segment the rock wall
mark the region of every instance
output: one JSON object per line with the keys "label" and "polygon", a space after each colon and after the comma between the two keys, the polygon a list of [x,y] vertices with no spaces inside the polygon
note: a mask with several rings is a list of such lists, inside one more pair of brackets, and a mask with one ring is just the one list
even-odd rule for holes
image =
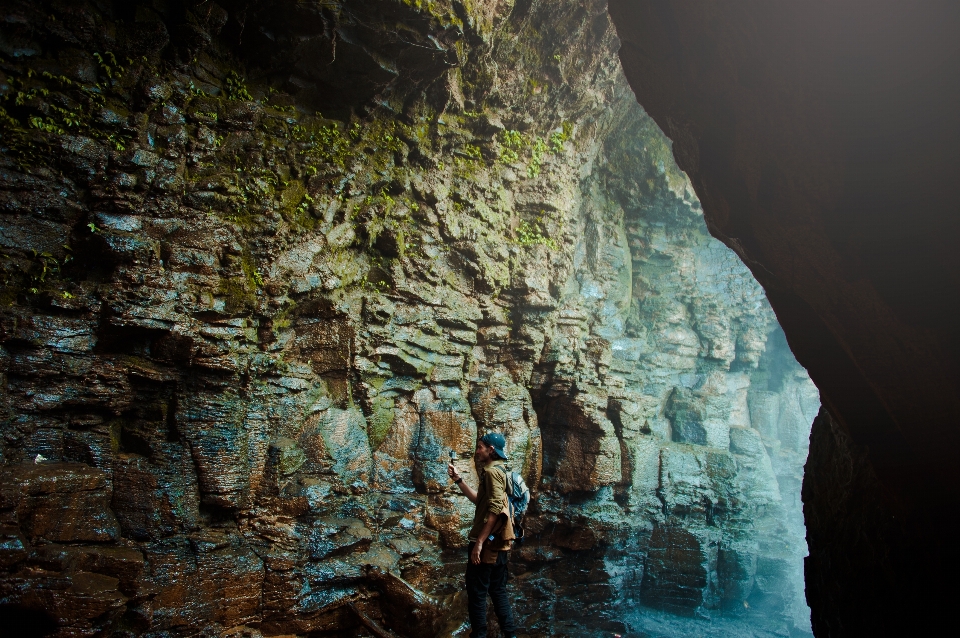
{"label": "rock wall", "polygon": [[[540,419],[544,448],[544,475],[537,507],[540,536],[516,552],[517,558],[541,561],[558,547],[579,552],[538,570],[535,579],[563,584],[603,621],[590,626],[619,631],[626,627],[683,636],[704,628],[661,621],[651,609],[712,619],[721,635],[776,635],[809,632],[800,561],[806,549],[800,503],[800,487],[810,427],[820,405],[816,389],[792,356],[758,285],[731,252],[705,233],[700,210],[687,178],[666,160],[664,140],[643,113],[628,108],[597,160],[582,214],[584,222],[571,274],[561,290],[557,318],[531,380],[531,395]],[[571,621],[570,636],[582,631],[583,606],[565,610],[558,600],[557,621]],[[576,572],[595,574],[596,581],[569,583]]]}
{"label": "rock wall", "polygon": [[466,604],[459,584],[472,506],[448,485],[444,463],[453,449],[469,482],[477,480],[469,459],[479,432],[504,431],[514,463],[535,491],[526,542],[513,553],[516,610],[530,635],[586,635],[673,623],[679,636],[695,616],[738,634],[785,635],[809,630],[799,571],[805,549],[798,488],[818,393],[788,350],[762,292],[733,254],[706,234],[700,207],[665,138],[636,104],[614,54],[618,45],[603,3],[363,1],[344,3],[6,3],[0,32],[2,264],[2,454],[0,611],[60,635],[462,635]]}

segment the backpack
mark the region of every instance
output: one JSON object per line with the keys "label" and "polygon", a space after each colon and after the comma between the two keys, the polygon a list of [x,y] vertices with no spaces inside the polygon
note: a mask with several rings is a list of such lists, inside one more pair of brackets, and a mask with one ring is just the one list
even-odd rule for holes
{"label": "backpack", "polygon": [[508,467],[505,467],[506,481],[506,491],[510,509],[514,525],[514,530],[516,537],[516,542],[522,542],[524,534],[523,529],[520,522],[529,504],[530,498],[530,491],[520,473],[512,470]]}

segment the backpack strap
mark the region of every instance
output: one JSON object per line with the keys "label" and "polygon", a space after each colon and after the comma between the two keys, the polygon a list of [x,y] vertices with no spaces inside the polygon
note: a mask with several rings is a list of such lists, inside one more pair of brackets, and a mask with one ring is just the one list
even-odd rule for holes
{"label": "backpack strap", "polygon": [[507,466],[507,487],[508,489],[507,494],[510,512],[511,517],[516,518],[517,515],[513,500],[516,495],[517,486],[514,477],[514,472]]}

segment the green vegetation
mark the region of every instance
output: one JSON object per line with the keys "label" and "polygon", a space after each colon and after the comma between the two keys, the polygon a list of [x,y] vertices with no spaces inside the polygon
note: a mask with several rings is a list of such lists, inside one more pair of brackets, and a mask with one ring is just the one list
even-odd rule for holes
{"label": "green vegetation", "polygon": [[[26,171],[43,165],[63,144],[89,144],[87,136],[118,152],[145,144],[147,126],[155,123],[196,140],[180,174],[191,192],[202,193],[198,210],[232,223],[242,235],[316,232],[341,226],[340,241],[333,242],[328,266],[343,285],[382,293],[392,287],[391,269],[404,260],[416,259],[437,283],[455,276],[447,259],[451,249],[428,238],[436,233],[422,226],[428,221],[459,241],[477,241],[479,254],[476,266],[486,280],[505,286],[509,271],[507,251],[502,245],[511,211],[489,188],[482,170],[493,149],[499,163],[525,163],[525,177],[539,177],[547,152],[561,153],[574,128],[568,123],[542,138],[516,130],[502,130],[493,141],[475,135],[487,111],[481,102],[464,113],[439,115],[426,106],[403,120],[387,112],[342,121],[298,111],[291,96],[276,88],[250,84],[240,70],[227,71],[220,92],[207,93],[194,82],[165,75],[145,60],[120,62],[111,52],[96,55],[97,83],[85,83],[61,75],[34,72],[21,62],[8,62],[7,81],[11,88],[0,100],[0,150],[16,158]],[[257,307],[257,291],[267,283],[249,247],[244,249],[214,293],[224,299],[229,313],[250,313]],[[59,256],[41,254],[31,262],[27,290],[45,290],[66,261]],[[147,111],[133,118],[127,108],[144,74],[162,77],[163,88]],[[539,219],[519,222],[513,241],[516,245],[557,247]],[[148,161],[173,166],[163,156],[170,134],[150,131]],[[445,2],[402,0],[405,5],[439,20],[451,10]],[[234,118],[246,108],[257,125],[249,130],[232,126]],[[425,191],[410,185],[415,175],[429,186]],[[147,174],[159,173],[161,168],[139,164]],[[148,179],[137,173],[131,182],[142,186]],[[434,199],[447,200],[448,218]],[[89,233],[104,232],[90,221]]]}
{"label": "green vegetation", "polygon": [[510,164],[519,161],[519,152],[526,146],[526,142],[520,132],[516,130],[503,130],[500,135],[501,150],[500,151],[500,160],[504,163]]}
{"label": "green vegetation", "polygon": [[[455,26],[462,29],[463,23],[453,10],[449,4],[438,2],[434,0],[401,0],[403,4],[415,10],[420,13],[425,14],[437,21],[441,26],[446,27]],[[470,2],[467,0],[463,2],[469,12],[470,9]]]}
{"label": "green vegetation", "polygon": [[516,150],[522,149],[525,145],[525,141],[522,134],[516,130],[504,130],[501,134],[502,144],[506,147]]}
{"label": "green vegetation", "polygon": [[534,178],[540,175],[543,159],[543,155],[547,148],[543,140],[539,136],[535,140],[532,151],[531,160],[527,169],[528,177]]}
{"label": "green vegetation", "polygon": [[234,71],[230,71],[226,77],[224,91],[228,99],[232,100],[251,101],[253,97],[248,90],[242,78]]}
{"label": "green vegetation", "polygon": [[544,159],[544,155],[548,148],[555,154],[560,154],[564,151],[563,143],[569,139],[572,133],[573,125],[569,122],[565,122],[560,131],[554,131],[549,137],[549,148],[546,141],[538,136],[534,138],[533,142],[529,143],[522,133],[516,130],[503,130],[500,135],[500,161],[507,163],[514,163],[519,161],[521,152],[528,148],[530,149],[530,160],[527,166],[527,176],[532,179],[538,177],[541,171]]}
{"label": "green vegetation", "polygon": [[[10,91],[3,95],[0,107],[0,134],[5,150],[16,159],[22,170],[29,170],[40,165],[44,157],[51,155],[52,145],[57,137],[70,133],[108,142],[116,151],[124,151],[130,142],[130,136],[120,125],[127,113],[124,80],[127,69],[120,65],[112,52],[93,54],[99,65],[99,83],[85,84],[61,75],[54,75],[45,71],[39,74],[32,68],[10,64],[9,68],[21,70],[7,72]],[[104,112],[113,112],[114,118],[94,117]],[[128,65],[135,65],[134,61],[128,59]]]}
{"label": "green vegetation", "polygon": [[[46,282],[46,278],[48,274],[60,274],[60,262],[51,254],[47,252],[37,253],[37,250],[32,250],[34,261],[36,265],[31,274],[34,284],[38,287]],[[70,255],[67,255],[67,260],[69,260]]]}
{"label": "green vegetation", "polygon": [[552,152],[557,155],[562,154],[564,147],[564,143],[572,137],[573,127],[573,123],[565,120],[560,131],[555,131],[551,134],[549,139]]}
{"label": "green vegetation", "polygon": [[206,97],[207,93],[200,88],[195,85],[193,81],[190,81],[188,86],[191,93],[194,97]]}
{"label": "green vegetation", "polygon": [[528,78],[527,83],[529,95],[538,95],[550,89],[550,82],[540,81],[534,78]]}
{"label": "green vegetation", "polygon": [[22,260],[15,259],[10,255],[0,253],[3,263],[0,267],[0,277],[2,281],[0,288],[0,305],[14,305],[21,294],[35,295],[45,293],[64,299],[71,299],[74,295],[64,288],[71,284],[64,276],[62,268],[73,260],[73,249],[64,243],[64,255],[59,257],[47,251],[39,252],[32,248]]}
{"label": "green vegetation", "polygon": [[466,144],[463,150],[463,154],[468,158],[477,161],[482,161],[483,158],[481,150],[478,146],[474,145]]}
{"label": "green vegetation", "polygon": [[515,244],[526,247],[534,245],[544,245],[553,250],[559,250],[559,245],[556,240],[545,235],[543,228],[543,222],[544,212],[542,212],[532,224],[525,220],[521,220],[515,232]]}
{"label": "green vegetation", "polygon": [[[125,71],[124,67],[120,66],[115,56],[112,52],[107,51],[104,55],[97,53],[93,54],[99,65],[101,71],[111,80],[117,80],[121,79]],[[132,65],[133,61],[129,59],[129,63]]]}

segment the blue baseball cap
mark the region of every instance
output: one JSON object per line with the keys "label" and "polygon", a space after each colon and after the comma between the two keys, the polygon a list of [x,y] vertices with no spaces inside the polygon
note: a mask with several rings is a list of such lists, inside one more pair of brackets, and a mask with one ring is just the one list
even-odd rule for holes
{"label": "blue baseball cap", "polygon": [[480,440],[486,444],[493,447],[496,455],[500,458],[505,460],[509,459],[504,450],[505,444],[505,438],[501,433],[491,432],[484,435]]}

